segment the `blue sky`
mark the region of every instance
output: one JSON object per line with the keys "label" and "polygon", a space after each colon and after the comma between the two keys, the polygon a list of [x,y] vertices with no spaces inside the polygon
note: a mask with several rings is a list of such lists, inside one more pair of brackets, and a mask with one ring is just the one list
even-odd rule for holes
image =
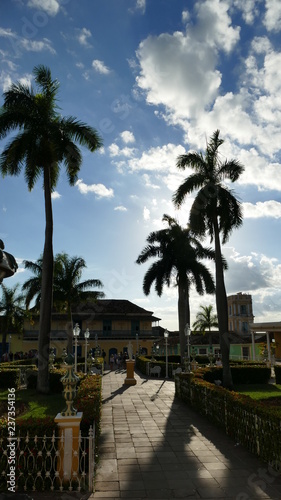
{"label": "blue sky", "polygon": [[[175,288],[166,289],[160,299],[153,290],[148,298],[142,294],[142,281],[149,264],[138,266],[135,262],[149,233],[162,227],[162,215],[166,213],[177,218],[182,225],[186,224],[193,197],[189,198],[180,212],[174,209],[171,199],[174,192],[190,171],[180,172],[175,167],[177,156],[189,150],[204,150],[208,138],[218,128],[225,142],[221,149],[222,156],[239,159],[246,170],[233,188],[243,205],[244,223],[242,228],[234,232],[223,250],[230,266],[226,274],[227,293],[247,292],[252,294],[255,321],[281,320],[281,260],[280,256],[281,180],[280,150],[281,146],[281,3],[274,0],[188,0],[1,0],[0,35],[0,89],[4,92],[14,80],[32,84],[32,69],[39,64],[49,65],[53,76],[60,81],[59,104],[63,115],[73,115],[95,127],[103,138],[103,149],[93,155],[83,150],[83,163],[76,186],[69,187],[63,168],[53,199],[54,223],[54,251],[84,257],[88,266],[82,278],[97,278],[103,281],[106,298],[126,298],[162,317],[161,326],[172,330],[177,328],[177,292]],[[0,179],[0,205],[1,215],[0,236],[4,241],[7,250],[15,255],[19,264],[19,272],[5,284],[23,283],[29,276],[22,266],[22,259],[37,260],[43,248],[45,219],[42,181],[29,193],[23,175],[16,178]],[[193,321],[200,305],[214,303],[214,296],[200,297],[191,291],[191,313]]]}

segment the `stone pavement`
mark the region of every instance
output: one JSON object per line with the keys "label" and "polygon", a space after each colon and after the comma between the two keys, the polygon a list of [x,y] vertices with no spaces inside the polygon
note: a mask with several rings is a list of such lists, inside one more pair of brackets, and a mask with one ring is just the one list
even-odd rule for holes
{"label": "stone pavement", "polygon": [[154,378],[148,379],[141,375],[134,375],[138,383],[134,386],[124,386],[125,372],[106,372],[103,377],[103,401],[102,432],[100,446],[100,461],[97,468],[94,494],[82,498],[110,500],[125,498],[137,500],[148,499],[200,499],[209,500],[217,498],[227,500],[281,499],[281,476],[271,470],[267,466],[230,439],[222,432],[179,400],[175,399],[173,381]]}

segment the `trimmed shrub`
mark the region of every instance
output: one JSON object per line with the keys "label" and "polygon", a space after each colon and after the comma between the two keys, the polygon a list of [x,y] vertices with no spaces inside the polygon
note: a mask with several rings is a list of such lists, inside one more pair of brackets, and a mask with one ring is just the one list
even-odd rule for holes
{"label": "trimmed shrub", "polygon": [[19,388],[20,384],[20,369],[1,369],[0,374],[0,387],[3,388]]}
{"label": "trimmed shrub", "polygon": [[79,386],[76,397],[74,401],[74,406],[79,412],[83,412],[83,416],[81,424],[81,431],[87,435],[90,425],[95,421],[96,427],[96,438],[98,439],[100,432],[100,426],[101,414],[102,402],[101,383],[102,379],[100,375],[89,375],[82,380]]}
{"label": "trimmed shrub", "polygon": [[[231,369],[233,383],[238,385],[243,384],[266,384],[270,379],[271,373],[271,369],[264,366],[232,366]],[[223,380],[223,369],[220,367],[209,367],[204,370],[204,379],[208,382],[214,383],[215,380]]]}

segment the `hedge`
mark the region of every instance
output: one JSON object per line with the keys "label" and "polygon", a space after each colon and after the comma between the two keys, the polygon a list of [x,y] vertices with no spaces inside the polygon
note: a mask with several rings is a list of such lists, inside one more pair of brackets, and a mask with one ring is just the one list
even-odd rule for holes
{"label": "hedge", "polygon": [[1,369],[0,374],[0,388],[5,388],[5,389],[9,388],[13,388],[18,389],[20,385],[21,376],[21,372],[20,369]]}
{"label": "hedge", "polygon": [[265,404],[254,401],[249,397],[220,387],[195,377],[192,378],[184,373],[176,376],[176,396],[189,404],[200,413],[207,416],[208,419],[224,430],[231,438],[268,463],[275,469],[280,469],[281,463],[281,414],[280,409],[270,408]]}
{"label": "hedge", "polygon": [[[271,375],[271,369],[264,366],[247,366],[231,366],[231,371],[233,383],[237,385],[244,384],[266,384],[269,382]],[[222,368],[218,367],[209,367],[205,368],[203,377],[206,381],[214,383],[215,380],[223,380],[223,372]]]}

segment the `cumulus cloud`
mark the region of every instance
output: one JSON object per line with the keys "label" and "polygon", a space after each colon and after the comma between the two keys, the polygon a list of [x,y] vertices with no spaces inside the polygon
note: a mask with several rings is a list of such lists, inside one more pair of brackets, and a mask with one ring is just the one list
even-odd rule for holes
{"label": "cumulus cloud", "polygon": [[123,131],[120,135],[122,139],[126,144],[130,143],[134,143],[135,142],[135,138],[133,133],[129,131],[125,130],[127,131]]}
{"label": "cumulus cloud", "polygon": [[114,192],[112,188],[107,188],[102,184],[94,184],[88,185],[82,181],[84,180],[79,178],[75,185],[77,186],[80,193],[84,195],[84,194],[93,193],[99,198],[111,198],[114,196]]}
{"label": "cumulus cloud", "polygon": [[146,94],[147,103],[158,105],[163,104],[176,119],[184,118],[189,119],[206,109],[214,100],[218,94],[221,83],[221,74],[216,67],[218,59],[218,49],[229,53],[239,40],[239,27],[231,27],[231,20],[228,13],[228,5],[225,1],[215,0],[211,1],[207,0],[201,3],[196,4],[197,16],[197,24],[188,26],[186,32],[163,33],[157,37],[150,36],[140,43],[137,53],[140,66],[140,73],[136,80],[138,85]]}
{"label": "cumulus cloud", "polygon": [[48,15],[53,16],[57,15],[59,11],[60,7],[59,1],[57,0],[28,0],[27,5],[29,7],[34,8],[45,11]]}
{"label": "cumulus cloud", "polygon": [[281,5],[279,0],[266,0],[265,5],[266,7],[266,11],[264,19],[264,24],[268,31],[280,31],[281,15]]}
{"label": "cumulus cloud", "polygon": [[91,47],[91,45],[88,40],[92,36],[91,31],[86,28],[81,28],[83,29],[77,30],[77,39],[81,45],[87,48]]}
{"label": "cumulus cloud", "polygon": [[276,219],[281,218],[281,203],[274,200],[270,200],[265,202],[258,202],[254,204],[247,202],[243,203],[243,212],[245,218],[254,218],[271,217]]}
{"label": "cumulus cloud", "polygon": [[146,7],[146,0],[137,0],[136,3],[136,9],[140,10],[143,13],[145,13]]}
{"label": "cumulus cloud", "polygon": [[56,54],[56,50],[52,47],[52,43],[49,39],[45,38],[43,40],[39,41],[31,40],[26,38],[22,38],[19,43],[19,47],[20,47],[27,51],[34,52],[48,51],[53,54]]}
{"label": "cumulus cloud", "polygon": [[52,192],[51,196],[53,200],[59,199],[61,198],[61,194],[56,191]]}
{"label": "cumulus cloud", "polygon": [[105,65],[103,61],[96,59],[92,61],[92,66],[96,72],[100,73],[101,74],[106,75],[110,73],[110,69]]}
{"label": "cumulus cloud", "polygon": [[144,221],[146,221],[150,220],[150,210],[145,206],[143,210],[143,217]]}

